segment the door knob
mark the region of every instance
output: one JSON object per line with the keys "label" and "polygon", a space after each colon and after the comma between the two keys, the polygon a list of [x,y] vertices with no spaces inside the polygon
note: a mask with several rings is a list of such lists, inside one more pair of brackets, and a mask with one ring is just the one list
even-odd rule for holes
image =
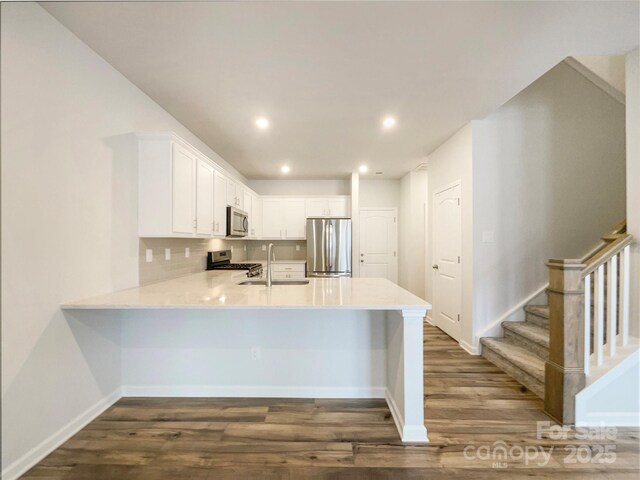
{"label": "door knob", "polygon": [[436,270],[440,269],[438,268],[440,267],[436,264],[432,265],[432,268]]}
{"label": "door knob", "polygon": [[361,260],[361,263],[364,263],[364,260]]}

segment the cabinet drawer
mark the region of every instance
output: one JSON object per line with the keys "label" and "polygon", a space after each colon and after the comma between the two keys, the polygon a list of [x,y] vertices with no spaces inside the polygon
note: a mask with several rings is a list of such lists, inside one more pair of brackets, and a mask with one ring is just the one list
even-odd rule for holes
{"label": "cabinet drawer", "polygon": [[275,280],[286,280],[295,279],[297,280],[306,278],[304,271],[300,272],[294,272],[272,271],[272,278]]}
{"label": "cabinet drawer", "polygon": [[305,274],[305,264],[303,263],[288,264],[284,263],[273,263],[272,266],[272,272],[295,273],[300,273]]}

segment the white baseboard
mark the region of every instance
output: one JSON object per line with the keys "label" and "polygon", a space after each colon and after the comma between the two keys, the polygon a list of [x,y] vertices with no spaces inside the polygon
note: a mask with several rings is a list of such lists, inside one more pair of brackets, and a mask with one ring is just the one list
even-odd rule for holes
{"label": "white baseboard", "polygon": [[426,426],[413,425],[409,426],[405,425],[403,418],[391,393],[388,389],[385,389],[385,393],[384,397],[388,405],[396,426],[401,440],[408,443],[429,443]]}
{"label": "white baseboard", "polygon": [[428,315],[427,314],[425,318],[427,322],[427,323],[433,326],[435,326],[435,324],[432,318]]}
{"label": "white baseboard", "polygon": [[471,351],[478,351],[474,354],[479,356],[481,349],[480,342],[480,338],[485,337],[498,337],[502,335],[502,322],[510,320],[516,320],[513,316],[519,312],[527,305],[546,291],[548,287],[548,282],[537,289],[517,304],[512,307],[508,311],[492,322],[481,331],[474,335],[474,345],[466,344],[461,346],[471,353]]}
{"label": "white baseboard", "polygon": [[122,397],[251,397],[274,398],[385,398],[386,387],[311,387],[289,386],[220,386],[198,385],[130,385],[122,387]]}
{"label": "white baseboard", "polygon": [[3,480],[13,480],[18,478],[74,435],[121,398],[121,394],[120,387],[107,396],[101,399],[64,426],[30,450],[21,457],[2,470],[1,476]]}
{"label": "white baseboard", "polygon": [[482,352],[481,345],[478,343],[476,346],[472,345],[465,341],[461,340],[460,342],[459,340],[459,345],[468,353],[476,356],[481,355],[481,350]]}

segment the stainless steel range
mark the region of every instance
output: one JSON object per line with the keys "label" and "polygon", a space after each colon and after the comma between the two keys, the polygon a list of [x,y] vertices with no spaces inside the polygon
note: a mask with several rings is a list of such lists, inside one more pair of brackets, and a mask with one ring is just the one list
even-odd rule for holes
{"label": "stainless steel range", "polygon": [[247,270],[247,277],[252,277],[261,276],[263,272],[263,268],[261,263],[231,263],[231,259],[232,255],[230,250],[218,251],[208,252],[207,259],[207,270]]}

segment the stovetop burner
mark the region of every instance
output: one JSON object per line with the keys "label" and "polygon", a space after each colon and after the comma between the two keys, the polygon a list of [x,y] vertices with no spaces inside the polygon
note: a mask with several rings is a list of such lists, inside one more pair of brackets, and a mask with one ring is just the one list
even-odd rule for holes
{"label": "stovetop burner", "polygon": [[261,276],[263,271],[262,264],[258,263],[231,263],[231,251],[229,250],[208,252],[207,259],[207,270],[247,270],[247,276],[250,277]]}

